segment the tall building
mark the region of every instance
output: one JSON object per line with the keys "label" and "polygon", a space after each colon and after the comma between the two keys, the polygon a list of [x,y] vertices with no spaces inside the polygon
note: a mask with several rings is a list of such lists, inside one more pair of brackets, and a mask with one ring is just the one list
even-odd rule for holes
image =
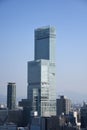
{"label": "tall building", "polygon": [[57,99],[57,115],[59,116],[63,114],[61,113],[65,114],[69,114],[69,113],[71,109],[71,100],[66,98],[67,97],[62,96],[61,95],[59,99]]}
{"label": "tall building", "polygon": [[7,108],[10,109],[15,109],[16,105],[16,84],[14,83],[8,83],[7,88]]}
{"label": "tall building", "polygon": [[55,48],[56,36],[56,32],[54,27],[43,27],[45,28],[40,28],[35,30],[35,54],[34,52],[35,56],[34,55],[35,59],[35,60],[42,59],[50,60],[52,62],[50,63],[55,63]]}
{"label": "tall building", "polygon": [[28,91],[27,89],[28,99],[30,100],[32,108],[32,113],[37,112],[39,116],[47,116],[56,115],[56,84],[55,65],[55,50],[56,34],[55,29],[56,28],[48,26],[50,27],[46,27],[40,28],[35,30],[35,52],[34,61],[32,61],[28,62]]}

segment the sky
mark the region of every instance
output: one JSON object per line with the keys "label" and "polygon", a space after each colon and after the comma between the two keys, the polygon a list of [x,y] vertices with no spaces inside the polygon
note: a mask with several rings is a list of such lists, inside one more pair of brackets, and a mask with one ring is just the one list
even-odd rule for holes
{"label": "sky", "polygon": [[16,85],[17,97],[26,98],[27,96],[27,62],[33,60],[34,58],[34,29],[45,26],[50,25],[55,27],[56,29],[56,61],[57,83],[56,82],[57,89],[57,95],[65,95],[75,101],[80,101],[87,100],[87,0],[36,0],[38,1],[32,0],[0,0],[0,95],[5,95],[6,97],[7,91],[7,86],[8,82],[16,82]]}

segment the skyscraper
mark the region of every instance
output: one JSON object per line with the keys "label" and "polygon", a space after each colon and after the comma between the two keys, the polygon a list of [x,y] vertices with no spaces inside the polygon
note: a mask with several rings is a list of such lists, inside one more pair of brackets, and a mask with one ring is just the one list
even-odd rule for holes
{"label": "skyscraper", "polygon": [[49,60],[53,63],[55,63],[55,48],[56,36],[56,32],[54,27],[46,27],[42,28],[39,28],[35,30],[35,54],[34,52],[35,56],[34,55],[35,59],[36,60],[41,59],[45,59]]}
{"label": "skyscraper", "polygon": [[71,100],[63,96],[60,96],[60,99],[57,99],[57,115],[59,116],[63,114],[69,114],[69,113],[71,110]]}
{"label": "skyscraper", "polygon": [[16,105],[16,84],[14,83],[8,83],[7,88],[7,108],[10,109],[15,109]]}
{"label": "skyscraper", "polygon": [[35,57],[34,61],[32,61],[28,62],[28,89],[27,91],[28,95],[28,99],[30,100],[32,108],[32,112],[38,111],[37,112],[39,116],[47,116],[56,115],[56,85],[55,80],[56,82],[55,67],[55,48],[56,34],[55,29],[56,28],[48,26],[50,27],[45,27],[36,29],[35,32]]}

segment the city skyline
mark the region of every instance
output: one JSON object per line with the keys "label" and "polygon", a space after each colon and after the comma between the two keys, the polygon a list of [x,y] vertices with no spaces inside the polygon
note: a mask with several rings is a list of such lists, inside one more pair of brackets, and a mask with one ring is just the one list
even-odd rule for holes
{"label": "city skyline", "polygon": [[79,98],[83,100],[87,100],[87,94],[86,90],[87,84],[87,63],[86,59],[87,55],[87,40],[86,36],[87,32],[87,2],[84,0],[65,0],[67,1],[61,0],[50,1],[48,0],[43,2],[37,1],[39,2],[32,1],[32,2],[21,0],[21,2],[16,0],[15,1],[7,0],[9,1],[2,0],[4,1],[0,1],[0,56],[0,60],[1,58],[0,67],[0,94],[6,95],[6,87],[8,82],[16,82],[17,90],[17,97],[26,97],[27,93],[27,61],[29,61],[33,59],[34,55],[34,40],[33,35],[34,29],[42,26],[51,25],[55,26],[55,27],[57,31],[56,52],[57,84],[57,89],[58,95],[61,94],[68,96],[72,99],[72,97],[75,101],[75,96],[79,101]]}

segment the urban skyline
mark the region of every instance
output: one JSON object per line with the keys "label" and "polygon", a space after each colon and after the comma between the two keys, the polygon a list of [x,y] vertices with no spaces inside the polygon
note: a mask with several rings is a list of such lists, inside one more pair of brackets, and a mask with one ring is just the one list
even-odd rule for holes
{"label": "urban skyline", "polygon": [[[31,3],[31,7],[29,4],[28,0],[25,2],[22,0],[20,2],[16,0],[13,2],[9,0],[7,1],[3,0],[5,1],[0,1],[0,19],[1,17],[0,24],[0,57],[1,61],[0,70],[0,94],[6,95],[7,86],[7,82],[16,82],[17,86],[17,97],[20,96],[26,96],[27,88],[27,61],[29,61],[33,59],[33,46],[34,40],[32,35],[33,33],[34,28],[36,28],[42,26],[51,24],[55,26],[57,31],[57,41],[56,52],[57,74],[57,90],[58,94],[69,95],[70,99],[74,98],[85,100],[87,99],[86,92],[87,82],[86,82],[87,67],[86,69],[87,63],[86,59],[87,55],[87,40],[86,36],[87,32],[87,16],[86,18],[87,12],[87,2],[79,0],[74,0],[72,1],[66,0],[66,2],[58,0],[53,2],[48,0],[43,2],[38,1],[38,4],[33,1]],[[23,90],[20,95],[21,88]],[[50,1],[50,5],[49,7],[49,3]],[[33,9],[31,8],[34,7]]]}

